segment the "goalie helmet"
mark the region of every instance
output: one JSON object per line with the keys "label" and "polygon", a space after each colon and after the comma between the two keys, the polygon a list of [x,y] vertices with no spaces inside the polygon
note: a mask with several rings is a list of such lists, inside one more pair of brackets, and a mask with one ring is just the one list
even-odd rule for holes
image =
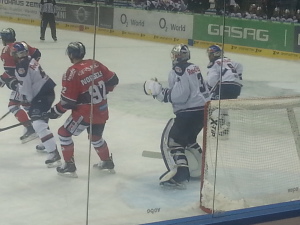
{"label": "goalie helmet", "polygon": [[81,42],[71,42],[68,46],[66,52],[70,59],[83,59],[85,55],[86,52],[85,47]]}
{"label": "goalie helmet", "polygon": [[11,54],[13,57],[18,59],[22,58],[27,57],[29,53],[27,44],[23,42],[17,42],[15,43],[14,43],[11,49]]}
{"label": "goalie helmet", "polygon": [[0,33],[1,37],[2,40],[4,45],[6,45],[6,43],[12,43],[16,41],[16,37],[15,39],[16,36],[15,31],[11,28],[4,28],[6,29],[2,29]]}
{"label": "goalie helmet", "polygon": [[222,48],[220,46],[216,45],[213,45],[209,47],[208,46],[207,53],[210,60],[211,61],[213,61],[221,57],[222,53]]}
{"label": "goalie helmet", "polygon": [[190,58],[190,51],[187,45],[182,44],[178,44],[174,46],[171,52],[171,57],[173,65],[175,65],[181,62],[184,62],[189,60]]}

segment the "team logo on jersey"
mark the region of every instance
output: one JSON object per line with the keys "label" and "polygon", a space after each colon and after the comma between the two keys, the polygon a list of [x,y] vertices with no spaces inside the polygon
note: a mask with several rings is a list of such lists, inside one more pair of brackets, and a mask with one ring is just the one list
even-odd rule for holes
{"label": "team logo on jersey", "polygon": [[25,70],[24,68],[18,68],[18,71],[17,71],[19,75],[24,75],[26,71]]}
{"label": "team logo on jersey", "polygon": [[176,66],[174,69],[176,73],[182,73],[182,69],[180,67]]}
{"label": "team logo on jersey", "polygon": [[191,69],[187,69],[188,74],[190,75],[193,74],[201,72],[200,71],[199,67],[195,66]]}

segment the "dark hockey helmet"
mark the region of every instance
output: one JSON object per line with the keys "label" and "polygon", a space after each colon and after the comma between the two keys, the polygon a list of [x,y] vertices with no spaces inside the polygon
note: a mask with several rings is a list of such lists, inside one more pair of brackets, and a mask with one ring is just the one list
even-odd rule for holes
{"label": "dark hockey helmet", "polygon": [[28,56],[29,53],[27,44],[24,42],[15,42],[12,47],[11,50],[11,55],[15,58],[23,58],[27,56]]}
{"label": "dark hockey helmet", "polygon": [[16,37],[15,39],[16,35],[14,29],[10,28],[4,28],[6,29],[2,29],[0,33],[2,41],[5,43],[12,43],[16,41]]}
{"label": "dark hockey helmet", "polygon": [[171,57],[173,65],[174,65],[181,62],[188,61],[190,58],[190,51],[187,45],[182,44],[178,44],[174,46],[171,52]]}
{"label": "dark hockey helmet", "polygon": [[71,42],[68,46],[66,52],[70,59],[83,59],[85,55],[86,52],[85,47],[81,42]]}
{"label": "dark hockey helmet", "polygon": [[221,57],[222,53],[222,48],[220,46],[216,45],[211,45],[213,46],[208,47],[207,52],[209,58],[211,62],[212,61],[216,59]]}

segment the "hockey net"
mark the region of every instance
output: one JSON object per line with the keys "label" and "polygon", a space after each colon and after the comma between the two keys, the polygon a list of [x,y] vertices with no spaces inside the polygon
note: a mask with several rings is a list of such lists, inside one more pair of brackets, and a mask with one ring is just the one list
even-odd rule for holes
{"label": "hockey net", "polygon": [[[208,213],[213,213],[234,210],[291,201],[300,199],[300,137],[299,133],[300,117],[300,97],[296,97],[245,99],[211,101],[207,103],[205,111],[205,123],[203,131],[203,144],[200,209]],[[212,124],[212,115],[217,113],[219,120],[221,117],[219,111],[227,110],[230,123],[229,134],[225,140],[222,136],[216,135],[212,136],[213,131]],[[219,134],[221,125],[217,125],[217,129],[216,134]]]}

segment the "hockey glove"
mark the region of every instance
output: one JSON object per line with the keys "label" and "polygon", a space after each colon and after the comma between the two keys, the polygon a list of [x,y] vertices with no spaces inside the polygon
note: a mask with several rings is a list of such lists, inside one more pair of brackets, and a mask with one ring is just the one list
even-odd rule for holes
{"label": "hockey glove", "polygon": [[18,87],[19,83],[17,79],[13,77],[14,78],[9,78],[5,79],[5,82],[8,88],[15,91],[19,88]]}
{"label": "hockey glove", "polygon": [[143,88],[144,86],[144,93],[147,95],[153,95],[151,96],[156,97],[162,90],[162,86],[157,80],[157,78],[152,78],[152,79],[145,81]]}
{"label": "hockey glove", "polygon": [[60,118],[63,114],[65,112],[60,111],[57,106],[56,104],[54,107],[52,107],[48,113],[49,120],[50,119],[55,119]]}

